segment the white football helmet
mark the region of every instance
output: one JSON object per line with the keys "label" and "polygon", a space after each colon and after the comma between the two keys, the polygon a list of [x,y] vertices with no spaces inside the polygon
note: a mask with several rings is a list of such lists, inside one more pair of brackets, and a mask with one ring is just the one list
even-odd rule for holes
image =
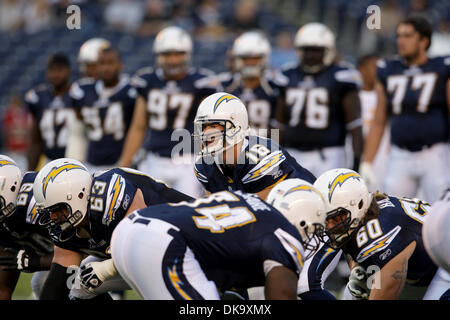
{"label": "white football helmet", "polygon": [[[193,48],[193,43],[191,37],[186,31],[179,27],[173,26],[165,28],[158,33],[154,41],[153,50],[157,57],[157,66],[163,69],[167,75],[176,75],[182,72],[185,72],[189,65]],[[185,57],[182,63],[177,65],[171,65],[165,61],[164,53],[168,53],[170,52],[180,52],[185,53]]]}
{"label": "white football helmet", "polygon": [[[194,121],[194,140],[197,142],[196,147],[200,155],[220,156],[225,151],[242,141],[249,132],[247,109],[240,99],[235,96],[225,92],[219,92],[211,95],[204,99],[199,106]],[[215,124],[221,125],[224,129],[222,130],[206,127]]]}
{"label": "white football helmet", "polygon": [[99,58],[99,54],[101,50],[105,49],[111,46],[111,44],[108,40],[101,38],[92,38],[83,43],[84,44],[80,47],[77,60],[79,65],[80,72],[85,75],[91,77],[95,75],[90,73],[88,70],[88,65],[92,65],[97,63]]}
{"label": "white football helmet", "polygon": [[[320,23],[308,23],[299,29],[295,37],[294,42],[295,47],[299,50],[300,58],[300,66],[305,72],[312,73],[316,73],[333,63],[336,55],[335,42],[335,37],[332,31],[324,25]],[[310,65],[305,60],[305,48],[312,48],[310,47],[323,48],[324,51],[321,63]]]}
{"label": "white football helmet", "polygon": [[22,173],[20,169],[17,165],[14,160],[4,155],[0,155],[0,222],[10,216],[15,212],[17,196],[19,191],[22,179]]}
{"label": "white football helmet", "polygon": [[[232,53],[234,68],[236,71],[241,73],[242,77],[247,78],[251,78],[260,77],[267,66],[269,62],[271,50],[270,44],[266,37],[261,32],[255,31],[250,31],[242,34],[235,40],[232,49]],[[261,62],[256,65],[245,65],[244,60],[242,60],[247,57],[252,57],[261,58]]]}
{"label": "white football helmet", "polygon": [[[321,192],[327,207],[327,212],[325,221],[326,231],[331,241],[334,241],[333,247],[338,247],[344,244],[344,240],[349,238],[350,235],[360,227],[364,217],[369,208],[372,201],[372,196],[369,192],[365,182],[357,172],[349,169],[340,168],[326,171],[315,181],[314,186]],[[336,225],[330,225],[333,221]]]}
{"label": "white football helmet", "polygon": [[283,214],[299,231],[304,247],[310,251],[306,259],[313,255],[320,245],[320,241],[323,241],[324,224],[326,211],[326,207],[321,193],[310,183],[304,180],[295,178],[296,179],[288,179],[276,184],[269,194],[266,201]]}
{"label": "white football helmet", "polygon": [[[33,187],[34,196],[36,201],[36,206],[39,216],[39,224],[48,226],[51,236],[58,241],[65,241],[75,234],[75,227],[86,217],[92,181],[91,175],[86,167],[82,163],[77,160],[69,158],[61,158],[50,162],[43,167],[36,177]],[[67,215],[60,215],[54,218],[51,213],[67,210]]]}

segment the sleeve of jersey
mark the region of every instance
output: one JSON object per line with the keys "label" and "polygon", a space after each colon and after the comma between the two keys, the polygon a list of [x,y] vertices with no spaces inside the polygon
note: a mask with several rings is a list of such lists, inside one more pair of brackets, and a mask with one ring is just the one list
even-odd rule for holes
{"label": "sleeve of jersey", "polygon": [[245,191],[249,193],[256,193],[271,187],[278,182],[286,178],[290,173],[294,171],[294,168],[287,163],[286,156],[281,149],[270,153],[256,164],[248,164],[244,166],[249,170],[243,170],[244,174],[242,181],[245,187]]}
{"label": "sleeve of jersey", "polygon": [[287,267],[299,275],[303,267],[303,248],[299,240],[291,234],[280,228],[278,228],[274,233],[266,236],[263,240],[261,246],[262,253],[261,257],[263,264],[264,272],[266,276],[274,267],[281,266]]}
{"label": "sleeve of jersey", "polygon": [[393,258],[405,249],[412,241],[416,240],[414,234],[406,229],[402,229],[398,224],[396,227],[365,246],[360,250],[356,258],[356,262],[366,268],[369,266],[374,265],[381,269],[385,265]]}
{"label": "sleeve of jersey", "polygon": [[124,217],[130,207],[136,193],[137,189],[136,187],[127,181],[126,181],[124,177],[118,174],[113,174],[108,187],[107,193],[105,196],[105,205],[102,218],[102,224],[106,225],[112,230]]}
{"label": "sleeve of jersey", "polygon": [[83,90],[76,81],[75,83],[73,83],[69,91],[69,95],[71,99],[72,105],[73,105],[75,109],[81,109],[82,105],[82,98],[83,100],[85,94]]}
{"label": "sleeve of jersey", "polygon": [[143,76],[141,73],[137,72],[131,79],[131,84],[136,90],[138,95],[142,96],[145,99],[147,99],[148,87],[148,82]]}
{"label": "sleeve of jersey", "polygon": [[362,86],[362,79],[360,73],[357,69],[346,69],[340,70],[335,73],[335,78],[336,80],[339,84],[340,91],[342,95],[344,95],[349,92],[354,91],[359,91]]}
{"label": "sleeve of jersey", "polygon": [[378,81],[380,81],[383,86],[386,87],[386,80],[387,62],[383,59],[379,59],[376,64],[376,74]]}

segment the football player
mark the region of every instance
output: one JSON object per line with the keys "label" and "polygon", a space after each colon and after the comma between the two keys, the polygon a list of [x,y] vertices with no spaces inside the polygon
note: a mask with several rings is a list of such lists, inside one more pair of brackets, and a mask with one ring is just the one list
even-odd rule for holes
{"label": "football player", "polygon": [[365,270],[373,269],[377,270],[373,276],[372,288],[368,299],[375,300],[397,299],[406,281],[411,285],[422,287],[428,287],[424,299],[439,299],[443,293],[450,288],[450,277],[443,269],[436,272],[438,268],[431,260],[425,249],[422,236],[422,225],[430,209],[430,204],[417,199],[399,198],[379,193],[372,194],[368,192],[367,186],[359,174],[349,169],[332,169],[322,174],[313,185],[323,194],[327,207],[327,211],[324,225],[329,239],[328,243],[332,248],[341,249]]}
{"label": "football player", "polygon": [[316,179],[310,172],[301,166],[281,147],[270,139],[249,134],[247,109],[240,99],[233,95],[224,92],[220,92],[209,96],[199,106],[194,122],[194,140],[199,156],[196,161],[194,169],[197,177],[209,193],[225,190],[240,190],[247,193],[256,193],[261,199],[265,199],[273,186],[285,179],[292,178],[300,178],[312,183]]}
{"label": "football player", "polygon": [[[191,200],[193,199],[136,170],[124,168],[116,168],[97,173],[92,177],[87,168],[80,162],[73,159],[63,158],[52,161],[42,168],[37,177],[33,186],[38,214],[39,224],[47,227],[55,245],[54,255],[51,266],[50,273],[44,285],[40,299],[68,299],[70,290],[71,298],[91,298],[111,290],[123,290],[128,288],[120,277],[102,285],[101,279],[96,278],[96,271],[105,269],[110,263],[110,243],[112,232],[119,222],[133,211],[154,204]],[[79,275],[82,269],[91,277],[95,277],[98,290],[88,290],[84,287],[79,285]],[[67,288],[67,281],[73,271],[81,264],[83,259],[82,268],[78,270],[75,282],[72,288]],[[83,261],[84,254],[92,255]],[[109,298],[105,296],[100,298]]]}
{"label": "football player", "polygon": [[299,279],[297,293],[301,300],[335,300],[336,298],[328,291],[324,289],[324,284],[329,275],[336,267],[342,253],[340,250],[335,250],[331,248],[323,243],[323,222],[326,211],[325,202],[321,193],[306,181],[299,179],[289,179],[281,182],[274,187],[268,195],[267,202],[285,215],[291,223],[299,229],[302,239],[302,243],[305,250],[303,267]]}
{"label": "football player", "polygon": [[359,72],[350,65],[335,62],[335,36],[325,25],[318,23],[308,23],[298,30],[294,42],[299,54],[299,61],[297,65],[285,69],[283,73],[288,79],[288,83],[284,91],[284,102],[276,113],[279,123],[284,124],[282,134],[283,145],[290,153],[316,176],[329,169],[339,167],[345,167],[351,165],[345,151],[345,143],[347,132],[351,133],[353,154],[353,167],[358,168],[363,145],[362,126],[360,103],[358,93],[362,81]]}
{"label": "football player", "polygon": [[218,90],[230,93],[240,98],[247,107],[250,127],[256,135],[270,137],[270,129],[275,127],[274,124],[276,107],[279,100],[279,86],[287,84],[287,79],[278,72],[268,69],[268,64],[270,60],[271,47],[269,42],[261,32],[255,31],[250,31],[242,34],[235,40],[231,52],[234,73],[228,72],[214,76],[220,83]]}
{"label": "football player", "polygon": [[[134,76],[132,81],[138,92],[135,110],[131,126],[124,147],[119,165],[126,167],[131,166],[136,153],[142,145],[147,153],[144,159],[138,165],[138,169],[162,180],[182,192],[195,196],[201,194],[201,186],[197,181],[192,170],[193,159],[190,135],[193,131],[193,121],[195,114],[195,107],[207,96],[216,92],[216,88],[201,85],[199,81],[212,74],[203,70],[198,70],[190,67],[193,44],[189,34],[181,28],[172,26],[166,28],[159,32],[155,39],[153,48],[157,61],[156,69],[149,67],[139,70]],[[180,139],[188,144],[179,154],[174,148]],[[144,142],[148,130],[149,135]]]}
{"label": "football player", "polygon": [[31,282],[31,286],[34,296],[38,297],[47,274],[44,270],[49,270],[53,252],[53,246],[46,228],[39,227],[36,221],[36,211],[32,188],[37,172],[28,172],[23,175],[16,163],[10,158],[0,154],[0,279],[0,300],[10,300],[21,272],[34,272]]}
{"label": "football player", "polygon": [[47,162],[64,156],[67,144],[68,132],[68,127],[74,118],[74,111],[71,106],[71,101],[68,93],[70,86],[71,69],[70,62],[67,56],[59,53],[49,57],[47,68],[47,78],[48,82],[37,86],[26,93],[25,97],[25,101],[28,108],[33,117],[32,140],[27,154],[29,170],[34,170],[39,167],[39,163],[41,155],[45,156],[45,162]]}
{"label": "football player", "polygon": [[116,166],[120,156],[126,135],[131,122],[137,93],[135,88],[131,86],[129,76],[121,73],[123,67],[119,51],[111,46],[100,51],[97,66],[98,80],[91,78],[84,78],[74,83],[71,88],[70,94],[77,116],[87,128],[87,137],[88,141],[86,165],[91,172],[102,170]]}
{"label": "football player", "polygon": [[383,89],[379,97],[382,103],[378,104],[373,123],[370,130],[364,155],[364,161],[361,165],[360,171],[362,175],[370,181],[373,176],[372,163],[378,148],[388,117],[390,122],[391,147],[384,182],[384,190],[392,195],[412,197],[416,196],[418,189],[422,189],[425,200],[433,203],[442,192],[450,183],[450,153],[448,141],[449,137],[449,126],[448,117],[450,110],[450,57],[427,58],[427,50],[431,43],[432,30],[428,21],[422,17],[410,17],[398,24],[396,32],[397,36],[397,49],[399,57],[387,60],[379,60],[377,74],[379,82]]}
{"label": "football player", "polygon": [[[107,40],[102,38],[92,38],[83,43],[79,50],[77,61],[81,78],[89,78],[88,82],[97,80],[99,77],[99,66],[98,66],[100,51],[107,48],[111,47],[111,43]],[[80,161],[86,161],[88,145],[87,128],[78,112],[69,127],[69,131],[68,142],[65,154],[65,157],[74,158]],[[86,79],[85,79],[81,82],[86,82]]]}
{"label": "football player", "polygon": [[298,277],[302,267],[303,251],[299,231],[278,211],[253,194],[247,194],[240,191],[221,191],[191,202],[169,203],[136,211],[121,221],[114,231],[111,246],[113,262],[113,267],[143,299],[189,300],[197,300],[201,299],[216,300],[220,299],[219,293],[232,288],[241,290],[256,286],[265,286],[265,295],[267,299],[296,299],[296,293]]}

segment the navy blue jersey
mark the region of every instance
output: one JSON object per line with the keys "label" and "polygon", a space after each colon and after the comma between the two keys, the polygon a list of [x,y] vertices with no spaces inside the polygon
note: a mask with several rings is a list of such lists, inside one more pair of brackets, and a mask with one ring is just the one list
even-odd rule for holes
{"label": "navy blue jersey", "polygon": [[94,165],[110,165],[112,166],[118,162],[123,146],[127,132],[131,123],[137,93],[135,88],[131,86],[129,76],[122,75],[118,84],[113,88],[105,88],[102,81],[89,78],[82,79],[74,83],[70,91],[70,95],[73,100],[73,106],[80,114],[87,127],[87,135],[89,140],[87,156],[87,162]]}
{"label": "navy blue jersey", "polygon": [[385,265],[393,258],[402,251],[412,242],[416,241],[416,248],[408,262],[407,280],[412,284],[423,286],[428,284],[433,277],[437,269],[425,250],[422,238],[422,223],[431,205],[421,201],[403,198],[390,197],[378,201],[380,212],[378,218],[370,220],[358,230],[355,237],[344,249],[346,254],[350,254],[354,260],[363,267],[366,268],[372,265],[377,266],[381,269]]}
{"label": "navy blue jersey", "polygon": [[194,168],[195,173],[198,179],[203,185],[208,192],[215,192],[225,190],[240,190],[249,193],[256,193],[268,188],[285,179],[298,178],[314,183],[316,179],[313,174],[298,164],[295,159],[291,157],[287,151],[270,139],[257,136],[249,136],[244,139],[241,153],[238,159],[236,166],[232,170],[222,165],[217,165],[211,157],[199,157],[196,162]]}
{"label": "navy blue jersey", "polygon": [[103,258],[110,257],[110,242],[113,230],[126,214],[133,200],[138,188],[142,191],[145,202],[147,206],[171,202],[190,201],[194,199],[186,195],[168,187],[162,182],[158,181],[139,171],[127,168],[115,168],[104,171],[95,174],[91,188],[90,199],[90,203],[88,207],[89,227],[89,233],[92,238],[82,238],[77,235],[67,241],[54,243],[59,247],[74,251],[88,253]]}
{"label": "navy blue jersey", "polygon": [[280,73],[272,70],[267,70],[261,78],[261,81],[259,86],[253,89],[244,87],[240,73],[223,73],[216,76],[218,83],[219,91],[230,93],[240,98],[248,110],[249,126],[256,129],[268,129],[273,127],[273,122],[275,119],[276,108],[279,101],[280,91],[280,86],[284,86],[287,82],[287,78]]}
{"label": "navy blue jersey", "polygon": [[61,96],[55,96],[52,86],[48,84],[42,84],[28,91],[25,96],[25,101],[28,108],[39,128],[43,143],[42,146],[42,152],[48,159],[52,160],[64,157],[68,136],[68,126],[75,115],[71,105],[71,100],[68,93]]}
{"label": "navy blue jersey", "polygon": [[288,77],[288,83],[284,90],[284,103],[278,115],[279,121],[285,124],[283,138],[283,146],[291,148],[295,148],[299,150],[311,150],[334,146],[344,146],[346,134],[346,125],[344,117],[343,102],[344,97],[350,92],[357,92],[361,84],[361,78],[358,70],[343,64],[333,64],[317,74],[307,74],[301,71],[297,65],[283,71],[284,76]]}
{"label": "navy blue jersey", "polygon": [[387,106],[390,117],[391,140],[393,144],[411,151],[419,151],[424,147],[440,142],[446,142],[449,137],[449,129],[446,85],[450,75],[450,57],[429,58],[423,65],[407,66],[401,59],[385,60],[379,60],[377,64],[377,75],[384,88],[387,99]]}
{"label": "navy blue jersey", "polygon": [[[145,100],[147,104],[147,110],[149,121],[148,125],[150,130],[149,137],[145,140],[144,145],[146,150],[160,155],[164,157],[171,157],[172,148],[180,141],[172,141],[172,133],[178,129],[187,129],[192,135],[193,131],[193,123],[198,106],[204,98],[216,92],[216,88],[207,86],[207,82],[201,80],[212,74],[202,70],[190,69],[184,78],[176,81],[172,80],[165,80],[162,69],[145,68],[138,71],[133,78],[132,81],[138,92]],[[179,138],[175,133],[174,138]]]}
{"label": "navy blue jersey", "polygon": [[[205,198],[201,198],[190,203],[185,202],[154,206],[136,211],[129,217],[136,222],[149,223],[145,218],[160,219],[173,225],[173,229],[168,231],[170,235],[184,242],[193,252],[207,278],[215,282],[218,288],[223,291],[232,288],[238,289],[265,285],[265,269],[270,266],[282,265],[299,274],[303,264],[303,248],[298,230],[278,211],[254,195],[237,192],[222,191]],[[177,265],[176,257],[168,257],[164,263],[170,267]],[[135,218],[142,215],[140,219]]]}
{"label": "navy blue jersey", "polygon": [[38,225],[36,212],[35,201],[33,194],[33,184],[38,172],[28,172],[23,175],[17,199],[15,212],[3,222],[0,233],[0,246],[9,247],[17,249],[25,249],[29,252],[39,255],[43,255],[53,251],[53,245],[48,230],[44,227]]}

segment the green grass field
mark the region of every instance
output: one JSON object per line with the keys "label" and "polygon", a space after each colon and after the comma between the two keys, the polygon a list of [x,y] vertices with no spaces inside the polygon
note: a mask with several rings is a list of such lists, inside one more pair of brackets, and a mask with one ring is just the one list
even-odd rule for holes
{"label": "green grass field", "polygon": [[[12,298],[14,300],[29,300],[34,299],[33,296],[30,283],[31,279],[33,275],[32,273],[21,273],[21,275],[18,282]],[[128,300],[142,300],[134,291],[130,290],[125,292],[125,299]]]}

